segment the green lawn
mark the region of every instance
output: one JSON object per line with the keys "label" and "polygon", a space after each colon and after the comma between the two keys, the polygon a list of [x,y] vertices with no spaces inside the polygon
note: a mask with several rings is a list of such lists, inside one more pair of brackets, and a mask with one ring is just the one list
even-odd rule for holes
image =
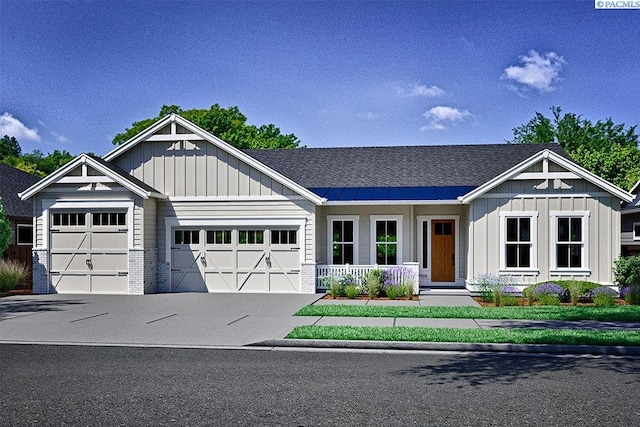
{"label": "green lawn", "polygon": [[446,307],[442,306],[428,307],[404,306],[365,306],[343,305],[310,305],[303,308],[295,314],[301,316],[378,317],[425,318],[460,318],[483,319],[549,320],[563,320],[572,321],[583,320],[606,321],[640,321],[640,306],[593,307],[589,306],[545,306],[523,307]]}
{"label": "green lawn", "polygon": [[449,328],[397,327],[363,327],[341,326],[311,326],[298,326],[285,338],[292,339],[352,340],[399,341],[428,342],[498,343],[531,344],[596,345],[640,346],[640,331],[603,331],[569,330],[535,329],[526,330],[520,329],[471,329]]}

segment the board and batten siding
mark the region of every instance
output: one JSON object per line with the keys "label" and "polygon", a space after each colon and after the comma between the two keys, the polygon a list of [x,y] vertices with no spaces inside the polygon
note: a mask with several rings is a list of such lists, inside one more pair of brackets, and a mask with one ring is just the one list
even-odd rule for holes
{"label": "board and batten siding", "polygon": [[[512,274],[522,284],[541,282],[549,280],[587,280],[611,285],[613,281],[612,268],[613,262],[620,255],[620,200],[599,188],[583,180],[566,180],[561,183],[550,180],[546,189],[536,189],[542,181],[508,181],[470,203],[469,218],[469,243],[467,280],[471,283],[478,274],[489,273],[498,274],[500,270],[500,213],[537,212],[537,263],[538,275]],[[550,253],[554,238],[551,234],[551,212],[565,212],[569,214],[577,211],[588,211],[588,267],[591,275],[550,275],[551,260]]]}
{"label": "board and batten siding", "polygon": [[231,197],[254,196],[293,196],[297,194],[288,188],[209,142],[203,140],[170,142],[148,141],[139,144],[112,160],[114,164],[152,187],[158,191],[171,197]]}
{"label": "board and batten siding", "polygon": [[165,262],[166,240],[165,218],[176,217],[182,219],[238,219],[267,218],[271,219],[290,218],[306,219],[305,227],[306,233],[304,237],[306,250],[305,257],[305,262],[315,262],[315,206],[312,202],[305,200],[261,200],[257,198],[250,201],[196,201],[182,202],[162,200],[157,203],[157,216],[159,220],[157,224],[157,233],[158,255],[161,262]]}

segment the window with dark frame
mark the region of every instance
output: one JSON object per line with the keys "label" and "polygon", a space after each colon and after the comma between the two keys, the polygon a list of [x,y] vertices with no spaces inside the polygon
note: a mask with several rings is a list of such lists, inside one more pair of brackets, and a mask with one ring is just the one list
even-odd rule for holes
{"label": "window with dark frame", "polygon": [[92,214],[92,224],[95,226],[126,226],[126,212],[97,212]]}
{"label": "window with dark frame", "polygon": [[238,244],[243,245],[247,244],[256,245],[260,245],[264,243],[264,230],[238,230]]}
{"label": "window with dark frame", "polygon": [[192,245],[190,244],[196,245],[200,243],[200,230],[174,230],[174,244],[179,245]]}
{"label": "window with dark frame", "polygon": [[556,267],[561,268],[581,268],[583,264],[582,250],[584,245],[582,229],[582,224],[583,218],[571,217],[557,217],[556,248]]}
{"label": "window with dark frame", "polygon": [[207,230],[206,235],[206,245],[226,245],[231,244],[231,230]]}
{"label": "window with dark frame", "polygon": [[55,227],[63,227],[86,226],[86,213],[70,212],[65,212],[63,213],[52,213],[52,225]]}
{"label": "window with dark frame", "polygon": [[16,235],[16,244],[19,245],[29,246],[33,245],[33,226],[31,225],[17,224]]}
{"label": "window with dark frame", "polygon": [[293,245],[297,244],[297,230],[271,230],[271,244],[280,245]]}
{"label": "window with dark frame", "polygon": [[640,223],[635,223],[633,228],[634,230],[633,236],[634,240],[640,240]]}
{"label": "window with dark frame", "polygon": [[376,220],[375,227],[376,263],[382,265],[393,265],[397,264],[397,242],[398,238],[397,234],[398,226],[396,220]]}
{"label": "window with dark frame", "polygon": [[332,220],[332,264],[342,265],[354,263],[354,220]]}
{"label": "window with dark frame", "polygon": [[507,268],[531,268],[531,252],[532,248],[531,227],[531,218],[525,217],[506,218],[506,237],[505,242],[506,248],[505,255],[506,257],[505,264]]}

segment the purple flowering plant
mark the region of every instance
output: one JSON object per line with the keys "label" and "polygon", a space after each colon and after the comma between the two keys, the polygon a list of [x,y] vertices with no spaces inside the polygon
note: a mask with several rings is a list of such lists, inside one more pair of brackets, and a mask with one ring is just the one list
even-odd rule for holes
{"label": "purple flowering plant", "polygon": [[599,295],[609,295],[615,298],[619,295],[618,294],[615,290],[609,287],[605,286],[601,286],[596,288],[591,291],[591,297],[593,298]]}
{"label": "purple flowering plant", "polygon": [[560,298],[564,294],[565,290],[560,286],[554,283],[544,283],[536,287],[535,292],[538,295],[554,295]]}

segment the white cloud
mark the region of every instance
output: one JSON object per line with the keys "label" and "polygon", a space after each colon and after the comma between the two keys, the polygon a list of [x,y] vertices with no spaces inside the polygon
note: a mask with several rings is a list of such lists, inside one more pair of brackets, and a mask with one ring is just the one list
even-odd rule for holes
{"label": "white cloud", "polygon": [[473,114],[468,111],[446,106],[436,106],[423,113],[424,117],[428,119],[430,122],[419,129],[423,131],[430,130],[445,130],[446,128],[445,124],[461,121],[468,117],[473,117]]}
{"label": "white cloud", "polygon": [[19,120],[6,111],[0,117],[0,136],[6,135],[15,137],[20,142],[25,141],[32,141],[39,142],[41,139],[37,129],[30,129]]}
{"label": "white cloud", "polygon": [[504,73],[500,78],[511,80],[527,88],[532,88],[542,92],[547,92],[555,90],[554,84],[559,80],[559,75],[566,62],[563,57],[554,52],[550,52],[540,55],[536,50],[531,50],[528,54],[520,57],[520,61],[522,65],[515,65],[505,68]]}
{"label": "white cloud", "polygon": [[58,143],[66,143],[70,142],[69,139],[62,135],[56,132],[53,132],[52,130],[51,135],[53,135]]}
{"label": "white cloud", "polygon": [[419,82],[412,83],[396,83],[394,87],[397,93],[402,96],[409,97],[437,97],[442,96],[446,94],[446,92],[440,88],[434,85],[429,87]]}

